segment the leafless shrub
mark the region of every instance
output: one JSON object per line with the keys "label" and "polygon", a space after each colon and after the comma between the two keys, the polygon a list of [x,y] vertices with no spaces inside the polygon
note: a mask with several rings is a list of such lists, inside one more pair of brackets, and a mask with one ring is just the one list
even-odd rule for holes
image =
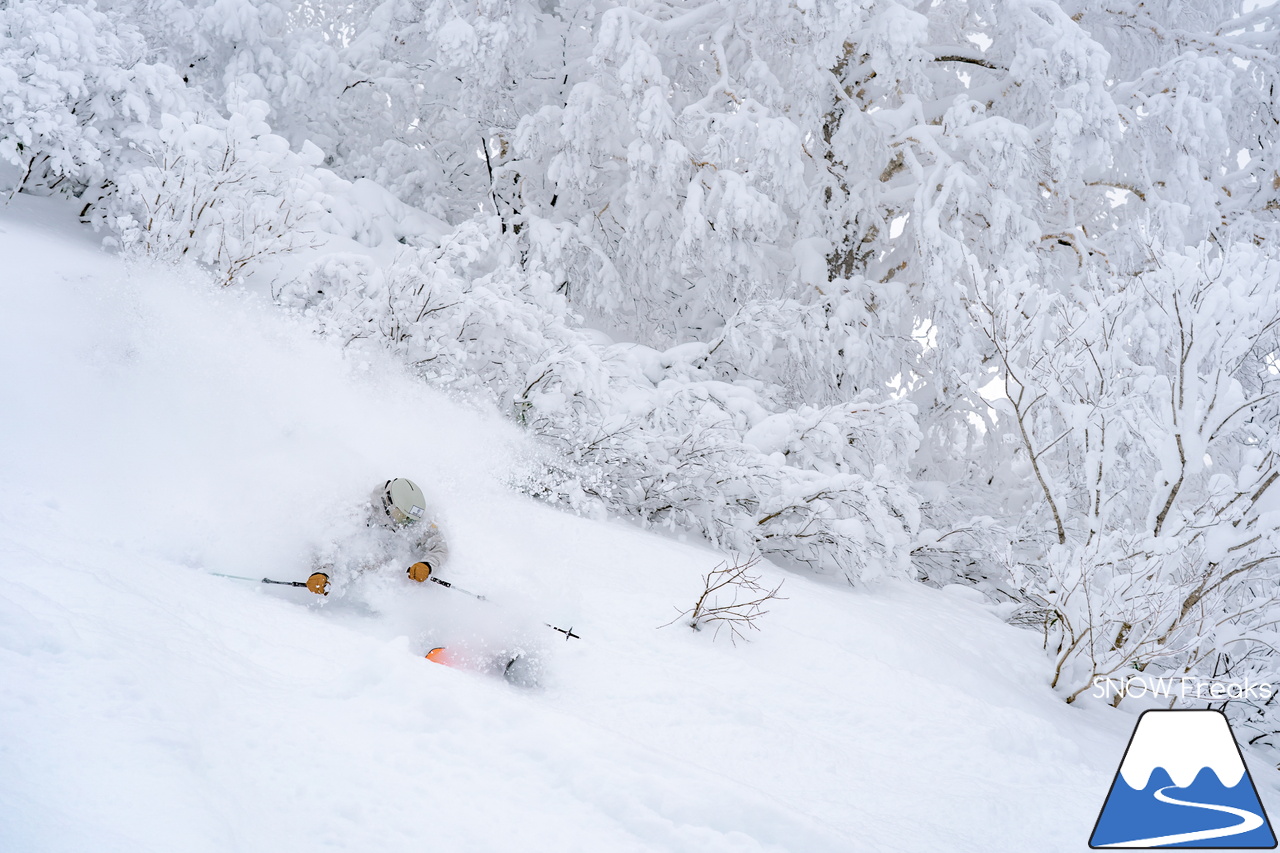
{"label": "leafless shrub", "polygon": [[757,554],[743,560],[738,557],[722,562],[703,577],[703,589],[693,607],[682,611],[668,625],[682,621],[695,631],[702,630],[704,626],[714,625],[716,637],[722,628],[727,628],[732,642],[747,638],[746,630],[759,630],[757,620],[768,612],[764,607],[769,601],[786,599],[778,594],[784,581],[770,589],[760,583],[761,576],[752,572],[762,558]]}

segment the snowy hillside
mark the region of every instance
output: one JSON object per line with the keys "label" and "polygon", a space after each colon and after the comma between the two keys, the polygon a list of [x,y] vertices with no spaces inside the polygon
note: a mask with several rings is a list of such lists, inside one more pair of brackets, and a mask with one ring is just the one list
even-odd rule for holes
{"label": "snowy hillside", "polygon": [[[0,504],[0,851],[88,851],[843,851],[1082,850],[1134,719],[1129,713],[1068,706],[1044,687],[1037,636],[1008,626],[970,599],[896,582],[862,593],[793,574],[753,642],[736,645],[666,623],[692,600],[717,554],[610,522],[585,521],[508,493],[499,482],[523,452],[514,429],[438,398],[390,363],[353,363],[252,299],[158,271],[129,270],[74,227],[62,203],[19,197],[0,213],[0,393],[4,402]],[[396,474],[416,477],[440,504],[455,549],[447,577],[490,596],[491,605],[392,576],[367,579],[339,599],[220,578],[210,573],[305,578],[307,550],[328,534],[335,511],[364,497],[371,483]],[[421,654],[439,642],[525,643],[544,662],[543,687],[531,690],[425,662]],[[583,639],[565,643],[539,621],[571,624]],[[1254,768],[1266,801],[1275,778]]]}

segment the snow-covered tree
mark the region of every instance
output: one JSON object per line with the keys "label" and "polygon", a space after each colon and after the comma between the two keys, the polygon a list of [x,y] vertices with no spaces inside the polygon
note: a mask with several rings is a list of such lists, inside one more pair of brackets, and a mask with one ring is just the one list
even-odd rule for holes
{"label": "snow-covered tree", "polygon": [[1016,299],[1008,282],[982,300],[986,331],[1000,358],[1005,394],[993,403],[1019,436],[1019,462],[1036,486],[1034,499],[1014,530],[1012,578],[1040,602],[1049,644],[1057,659],[1056,679],[1075,697],[1096,677],[1136,667],[1202,675],[1220,653],[1238,652],[1245,637],[1269,643],[1278,592],[1272,562],[1280,556],[1280,517],[1272,513],[1271,485],[1280,478],[1273,425],[1279,415],[1277,355],[1280,350],[1280,262],[1247,243],[1220,248],[1206,244],[1191,253],[1162,253],[1158,267],[1131,279],[1111,279],[1057,293],[1027,287]]}
{"label": "snow-covered tree", "polygon": [[170,68],[146,63],[146,44],[133,27],[117,25],[90,4],[83,5],[43,0],[16,0],[0,9],[0,157],[19,169],[19,176],[6,192],[51,192],[84,197],[89,205],[97,200],[122,166],[132,145],[148,138],[163,111],[184,103],[181,84]]}

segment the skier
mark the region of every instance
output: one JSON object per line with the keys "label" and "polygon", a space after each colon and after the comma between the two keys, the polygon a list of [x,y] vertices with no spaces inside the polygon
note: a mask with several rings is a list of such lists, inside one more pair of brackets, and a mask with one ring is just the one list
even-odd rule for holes
{"label": "skier", "polygon": [[[312,592],[328,596],[331,575],[343,586],[361,572],[388,566],[408,566],[406,573],[411,580],[421,583],[431,579],[443,586],[458,589],[449,583],[432,576],[448,558],[448,546],[421,489],[408,478],[396,478],[383,483],[373,490],[366,513],[365,524],[356,534],[332,545],[315,559],[315,571],[303,585]],[[499,673],[510,682],[522,686],[535,686],[538,679],[538,666],[519,649],[494,654],[486,651],[433,647],[424,655],[428,660],[451,667]],[[577,637],[571,631],[555,628],[568,636]],[[475,598],[484,598],[464,590],[457,590]]]}
{"label": "skier", "polygon": [[372,492],[363,530],[355,536],[318,554],[315,560],[315,569],[305,585],[311,592],[328,595],[330,578],[335,576],[335,565],[343,583],[359,573],[391,563],[408,567],[407,574],[412,581],[423,582],[444,563],[448,555],[448,547],[420,488],[408,478],[396,478],[379,485]]}

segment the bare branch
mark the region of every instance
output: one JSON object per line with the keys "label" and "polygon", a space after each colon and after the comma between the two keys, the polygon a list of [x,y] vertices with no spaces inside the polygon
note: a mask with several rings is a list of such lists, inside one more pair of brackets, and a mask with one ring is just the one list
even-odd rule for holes
{"label": "bare branch", "polygon": [[760,583],[761,577],[751,572],[762,558],[757,554],[743,561],[737,558],[722,562],[703,577],[703,590],[693,607],[679,612],[677,616],[662,627],[684,620],[695,631],[700,630],[706,625],[714,625],[717,637],[721,628],[728,627],[732,643],[747,638],[744,632],[748,630],[759,630],[757,620],[768,612],[764,607],[769,601],[786,599],[778,594],[784,581],[769,589]]}

